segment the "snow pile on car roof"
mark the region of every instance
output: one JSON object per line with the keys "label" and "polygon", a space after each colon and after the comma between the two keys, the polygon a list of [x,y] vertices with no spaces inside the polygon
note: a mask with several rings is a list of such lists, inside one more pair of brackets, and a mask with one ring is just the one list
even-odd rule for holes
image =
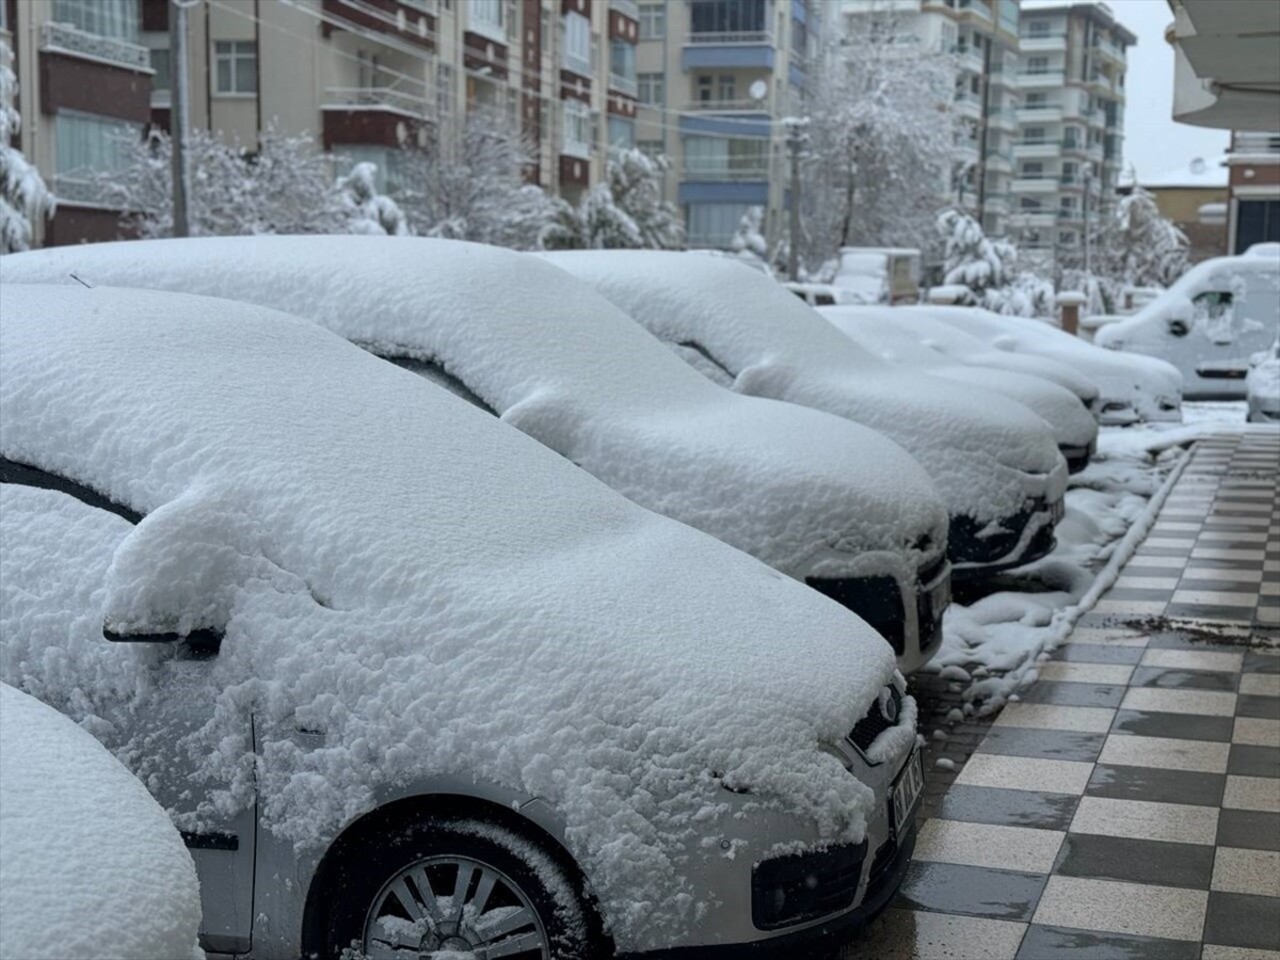
{"label": "snow pile on car roof", "polygon": [[[732,377],[737,391],[781,399],[835,413],[875,429],[904,446],[935,479],[952,513],[985,521],[1019,512],[1028,496],[1061,496],[1066,474],[1047,424],[1014,401],[922,375],[908,377],[849,340],[785,288],[734,263],[669,252],[629,251],[583,251],[539,255],[586,281],[668,344],[694,343],[707,351]],[[1035,487],[1027,471],[1055,476]]]}
{"label": "snow pile on car roof", "polygon": [[202,910],[195,867],[173,823],[140,782],[85,731],[47,705],[5,683],[0,683],[0,917],[0,957],[61,960],[110,956],[162,960],[203,957],[196,940]]}
{"label": "snow pile on car roof", "polygon": [[71,273],[89,282],[232,297],[310,319],[381,355],[438,362],[505,419],[643,506],[695,526],[793,576],[845,577],[891,571],[906,581],[945,549],[946,514],[937,490],[907,452],[874,431],[816,411],[722,391],[695,374],[609,301],[559,269],[536,258],[488,246],[446,240],[321,236],[208,238],[103,244],[38,251],[0,261],[4,281],[72,282]]}
{"label": "snow pile on car roof", "polygon": [[899,322],[895,307],[819,307],[819,313],[843,333],[865,348],[889,362],[945,379],[1005,395],[1022,404],[1049,423],[1059,444],[1086,446],[1097,438],[1097,423],[1075,395],[1054,383],[1035,377],[1010,371],[985,369],[964,365],[921,343],[908,327]]}
{"label": "snow pile on car roof", "polygon": [[[468,774],[546,799],[564,818],[569,849],[588,872],[621,949],[642,949],[694,920],[697,909],[681,866],[727,815],[723,786],[752,791],[755,802],[814,822],[813,843],[859,839],[875,796],[818,745],[845,737],[895,671],[892,650],[861,621],[823,596],[704,535],[638,508],[530,439],[443,391],[306,322],[230,301],[153,292],[5,284],[0,327],[0,445],[5,456],[64,475],[148,516],[118,544],[100,607],[56,618],[75,639],[76,655],[6,659],[6,678],[61,700],[76,718],[86,717],[143,779],[169,773],[173,762],[150,766],[143,745],[111,739],[161,697],[165,664],[148,651],[94,641],[102,623],[209,624],[226,636],[203,681],[218,707],[210,723],[181,741],[218,810],[226,814],[250,802],[254,775],[264,827],[305,846],[372,807],[379,795],[431,774]],[[39,635],[46,605],[13,604],[6,593],[1,626],[7,639]],[[118,685],[123,661],[131,664],[136,694],[127,703],[98,689],[101,677]],[[244,717],[251,709],[265,749],[255,768]],[[33,523],[0,515],[6,539],[27,536]],[[292,737],[298,727],[323,732],[324,746],[309,750]],[[63,525],[50,524],[42,544],[54,548]],[[202,592],[183,586],[192,577],[204,578]],[[149,555],[154,580],[139,576]]]}

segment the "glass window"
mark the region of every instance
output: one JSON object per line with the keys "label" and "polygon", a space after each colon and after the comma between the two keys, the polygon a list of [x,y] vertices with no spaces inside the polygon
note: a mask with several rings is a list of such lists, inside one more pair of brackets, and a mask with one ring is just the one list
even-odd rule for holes
{"label": "glass window", "polygon": [[722,75],[718,77],[717,94],[717,99],[721,101],[731,101],[735,99],[735,91],[736,87],[734,75]]}
{"label": "glass window", "polygon": [[691,28],[693,33],[764,34],[768,28],[766,16],[767,9],[765,0],[691,0]]}
{"label": "glass window", "polygon": [[152,91],[168,91],[171,85],[170,66],[170,51],[166,49],[152,48],[150,52],[150,63],[154,73],[152,80]]}
{"label": "glass window", "polygon": [[611,148],[629,149],[635,146],[635,126],[634,121],[621,117],[611,116],[608,118],[607,131],[609,144]]}
{"label": "glass window", "polygon": [[589,158],[592,149],[591,116],[589,106],[575,99],[563,100],[564,124],[564,135],[563,152],[575,156]]}
{"label": "glass window", "polygon": [[647,156],[651,158],[663,155],[665,152],[665,145],[663,140],[640,140],[636,142],[636,147]]}
{"label": "glass window", "polygon": [[648,3],[639,5],[639,35],[641,40],[661,39],[665,36],[666,22],[666,8],[665,1],[660,3]]}
{"label": "glass window", "polygon": [[641,104],[660,106],[665,103],[664,73],[643,73],[638,75],[638,99]]}
{"label": "glass window", "polygon": [[728,247],[750,205],[743,203],[696,203],[687,205],[687,225],[688,245],[692,247]]}
{"label": "glass window", "polygon": [[610,73],[614,76],[634,83],[636,79],[636,49],[634,44],[619,39],[615,39],[610,41]]}
{"label": "glass window", "polygon": [[591,73],[591,61],[592,47],[589,19],[579,14],[571,12],[563,14],[564,45],[564,67],[574,72],[589,77]]}
{"label": "glass window", "polygon": [[257,62],[256,43],[252,41],[215,41],[216,78],[214,91],[219,94],[244,95],[257,93]]}
{"label": "glass window", "polygon": [[129,148],[140,136],[142,128],[121,120],[93,115],[60,111],[55,118],[55,161],[57,174],[86,177],[96,173],[109,173],[127,166]]}
{"label": "glass window", "polygon": [[768,163],[768,142],[763,139],[732,139],[723,137],[689,136],[684,139],[685,175],[716,179],[763,179],[767,177]]}
{"label": "glass window", "polygon": [[139,5],[137,0],[55,0],[52,21],[60,23],[67,23],[86,33],[137,43],[140,25],[139,18]]}
{"label": "glass window", "polygon": [[1049,57],[1029,57],[1027,61],[1027,68],[1026,72],[1030,74],[1040,74],[1049,72]]}
{"label": "glass window", "polygon": [[468,15],[468,25],[472,30],[489,35],[495,35],[500,41],[505,39],[503,16],[503,0],[469,0],[467,5]]}

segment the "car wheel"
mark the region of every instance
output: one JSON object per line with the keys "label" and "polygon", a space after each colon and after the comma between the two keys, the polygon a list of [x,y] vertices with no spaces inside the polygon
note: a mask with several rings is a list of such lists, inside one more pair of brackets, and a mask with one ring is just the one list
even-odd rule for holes
{"label": "car wheel", "polygon": [[412,823],[352,850],[338,870],[330,891],[328,917],[330,955],[373,960],[415,960],[437,956],[529,960],[587,960],[607,954],[593,931],[599,927],[574,878],[540,846],[505,827],[477,820],[435,818]]}

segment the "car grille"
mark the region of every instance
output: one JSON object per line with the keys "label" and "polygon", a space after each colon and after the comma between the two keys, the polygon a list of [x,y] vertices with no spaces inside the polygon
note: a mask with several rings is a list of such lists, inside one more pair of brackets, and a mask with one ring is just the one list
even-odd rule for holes
{"label": "car grille", "polygon": [[[879,708],[879,699],[873,701],[866,714],[857,722],[849,735],[849,739],[862,751],[866,751],[879,735],[886,730],[896,725],[897,721],[889,721]],[[896,713],[900,716],[901,711],[902,699],[896,687],[890,685],[889,689],[897,707]]]}
{"label": "car grille", "polygon": [[822,851],[769,859],[755,865],[752,874],[752,921],[757,930],[770,930],[828,915],[849,907],[855,899],[862,865],[869,847],[865,840],[860,844],[834,846]]}
{"label": "car grille", "polygon": [[806,584],[851,610],[864,620],[891,645],[896,655],[902,655],[905,651],[905,619],[900,590],[895,578],[884,576],[857,578],[806,578]]}

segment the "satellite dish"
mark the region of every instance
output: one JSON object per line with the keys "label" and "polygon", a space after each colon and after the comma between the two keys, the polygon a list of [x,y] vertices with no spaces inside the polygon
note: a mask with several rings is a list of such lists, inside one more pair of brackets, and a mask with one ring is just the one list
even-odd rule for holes
{"label": "satellite dish", "polygon": [[748,90],[749,96],[756,101],[762,101],[767,97],[768,91],[768,85],[766,81],[762,79],[758,79],[752,82]]}

